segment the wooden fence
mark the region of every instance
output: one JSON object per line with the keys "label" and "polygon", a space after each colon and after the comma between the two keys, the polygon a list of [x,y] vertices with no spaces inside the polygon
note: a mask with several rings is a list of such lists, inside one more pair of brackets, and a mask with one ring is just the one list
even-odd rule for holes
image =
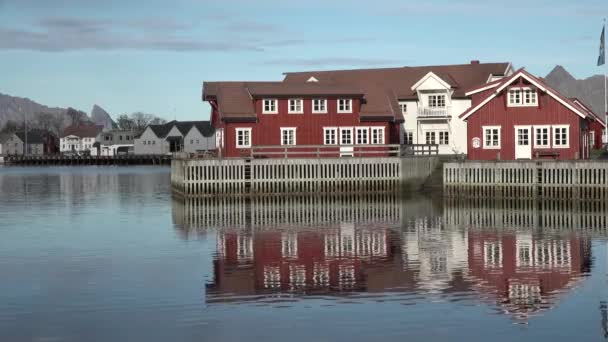
{"label": "wooden fence", "polygon": [[275,145],[263,146],[255,146],[249,149],[249,157],[254,159],[261,158],[325,158],[348,157],[394,157],[407,156],[434,155],[438,155],[438,145],[434,144],[421,144],[409,145],[387,144],[379,144],[377,145],[285,145],[279,146]]}
{"label": "wooden fence", "polygon": [[402,185],[423,180],[431,174],[438,164],[438,157],[420,157],[348,158],[254,159],[173,159],[172,164],[171,184],[175,192],[183,196],[202,196],[283,193],[330,193],[337,192],[344,193],[398,191]]}

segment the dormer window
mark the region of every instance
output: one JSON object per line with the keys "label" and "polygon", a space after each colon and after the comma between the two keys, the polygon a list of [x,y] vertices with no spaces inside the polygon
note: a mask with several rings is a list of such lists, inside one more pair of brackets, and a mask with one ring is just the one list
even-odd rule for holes
{"label": "dormer window", "polygon": [[312,112],[315,113],[327,113],[327,100],[325,99],[313,99],[313,105]]}
{"label": "dormer window", "polygon": [[407,115],[407,103],[403,102],[400,102],[399,104],[401,111],[401,113],[405,115],[406,113]]}
{"label": "dormer window", "polygon": [[278,112],[278,103],[277,99],[263,99],[263,114],[277,114]]}
{"label": "dormer window", "polygon": [[289,99],[289,102],[288,113],[293,114],[302,114],[303,112],[303,100],[301,99]]}
{"label": "dormer window", "polygon": [[513,107],[520,106],[537,106],[538,100],[537,93],[535,89],[527,88],[511,88],[508,92],[508,105]]}
{"label": "dormer window", "polygon": [[428,106],[431,108],[445,108],[446,104],[446,95],[442,94],[438,95],[429,95],[428,98]]}
{"label": "dormer window", "polygon": [[352,99],[338,99],[338,113],[352,113]]}

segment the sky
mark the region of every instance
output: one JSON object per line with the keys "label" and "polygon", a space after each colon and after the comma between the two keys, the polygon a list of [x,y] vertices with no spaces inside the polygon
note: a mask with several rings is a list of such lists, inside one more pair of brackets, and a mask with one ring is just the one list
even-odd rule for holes
{"label": "sky", "polygon": [[0,0],[0,93],[29,98],[44,105],[76,108],[89,112],[94,104],[99,104],[113,116],[139,111],[157,114],[167,119],[202,120],[209,118],[209,106],[201,101],[202,81],[259,80],[282,80],[282,72],[299,71],[469,63],[473,59],[485,62],[510,62],[542,77],[556,65],[562,65],[578,79],[605,72],[596,63],[603,17],[608,16],[608,0],[513,0],[509,1],[437,0],[308,0],[304,1],[274,0]]}

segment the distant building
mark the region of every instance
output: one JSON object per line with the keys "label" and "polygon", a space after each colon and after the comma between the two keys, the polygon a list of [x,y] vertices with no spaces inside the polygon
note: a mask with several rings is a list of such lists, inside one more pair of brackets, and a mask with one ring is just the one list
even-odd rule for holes
{"label": "distant building", "polygon": [[110,130],[108,131],[103,131],[98,134],[95,140],[94,147],[91,151],[91,155],[112,156],[119,154],[133,153],[134,149],[134,139],[137,132],[130,130]]}
{"label": "distant building", "polygon": [[77,153],[90,152],[94,147],[95,140],[97,136],[102,130],[101,126],[90,125],[86,126],[70,126],[65,129],[60,139],[60,153],[72,152]]}
{"label": "distant building", "polygon": [[209,121],[172,121],[165,124],[155,125],[149,125],[134,141],[134,150],[135,154],[164,154],[176,152],[187,152],[191,153],[215,150],[216,146],[215,142],[215,130],[212,126]]}
{"label": "distant building", "polygon": [[[0,135],[0,155],[23,155],[26,138],[26,132],[22,131],[18,132]],[[27,135],[27,155],[43,155],[45,152],[45,139],[38,131],[29,131]]]}

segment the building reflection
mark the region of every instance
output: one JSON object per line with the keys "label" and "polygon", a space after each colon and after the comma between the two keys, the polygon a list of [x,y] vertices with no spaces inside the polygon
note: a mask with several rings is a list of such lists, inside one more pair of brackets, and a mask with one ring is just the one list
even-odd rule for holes
{"label": "building reflection", "polygon": [[572,222],[563,219],[563,207],[554,203],[534,203],[483,201],[461,201],[446,199],[444,203],[436,203],[427,197],[399,198],[391,194],[357,198],[336,196],[297,198],[269,198],[201,200],[174,203],[174,223],[184,238],[191,238],[202,234],[216,239],[217,251],[214,261],[214,279],[207,284],[206,298],[207,304],[256,302],[283,296],[294,299],[355,297],[407,302],[411,304],[434,297],[449,300],[483,301],[518,320],[524,320],[554,306],[562,295],[567,293],[589,272],[591,264],[590,234],[603,234],[593,210],[578,210],[578,222],[596,222],[587,229],[577,230]]}

